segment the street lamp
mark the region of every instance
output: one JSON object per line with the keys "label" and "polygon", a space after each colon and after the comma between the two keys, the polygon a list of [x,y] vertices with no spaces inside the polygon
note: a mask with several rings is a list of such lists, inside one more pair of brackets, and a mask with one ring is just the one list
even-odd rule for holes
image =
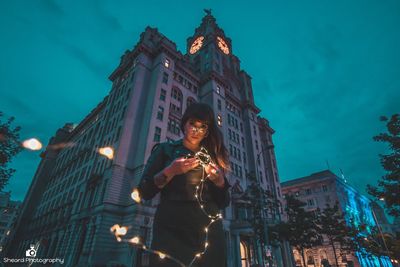
{"label": "street lamp", "polygon": [[[264,228],[264,233],[265,245],[267,250],[263,252],[263,256],[264,254],[268,257],[268,266],[272,266],[272,249],[269,245],[268,226],[267,219],[268,221],[268,212],[262,212],[264,218],[263,222]],[[261,149],[261,151],[257,154],[255,166],[256,166],[256,177],[260,178],[257,179],[260,186],[262,179],[261,175],[259,176],[258,163],[259,165],[260,159],[260,155],[265,151],[273,148],[275,146],[273,145],[269,145]],[[275,192],[273,192],[273,196],[275,201],[276,201],[276,197]],[[265,197],[265,194],[261,194],[262,198],[263,199],[258,201],[262,201]],[[275,184],[273,180],[273,188],[275,188]],[[267,255],[267,251],[269,255]]]}

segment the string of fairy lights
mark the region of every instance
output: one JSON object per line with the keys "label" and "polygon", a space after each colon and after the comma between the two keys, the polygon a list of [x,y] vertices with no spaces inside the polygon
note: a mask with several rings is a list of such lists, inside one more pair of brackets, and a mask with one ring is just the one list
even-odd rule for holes
{"label": "string of fairy lights", "polygon": [[[124,239],[121,237],[127,235],[128,227],[116,224],[111,227],[110,230],[115,236],[118,242],[127,242],[147,252],[158,255],[159,258],[162,259],[168,258],[183,267],[190,267],[200,258],[205,254],[210,244],[208,239],[209,229],[212,224],[223,218],[222,214],[220,213],[213,215],[207,212],[204,207],[204,202],[202,196],[204,185],[204,183],[209,176],[204,174],[207,172],[205,170],[206,166],[212,163],[211,158],[207,151],[204,147],[201,147],[200,151],[196,152],[193,156],[198,159],[202,168],[202,176],[200,182],[196,187],[196,190],[194,196],[201,210],[210,220],[210,221],[204,228],[205,235],[203,249],[195,253],[190,263],[186,265],[177,258],[170,255],[163,251],[155,250],[146,246],[141,240],[139,236],[135,236],[129,239]],[[131,194],[131,197],[135,202],[140,204],[141,202],[140,193],[136,187]],[[185,157],[193,157],[190,154]],[[215,169],[212,169],[212,172],[215,173]]]}
{"label": "string of fairy lights", "polygon": [[[205,170],[206,166],[213,163],[212,159],[207,150],[203,147],[193,155],[189,154],[185,158],[194,157],[199,160],[202,168],[202,176],[199,184],[194,188],[196,188],[194,196],[201,210],[210,220],[208,224],[204,226],[205,235],[203,249],[195,253],[191,262],[187,265],[182,262],[177,258],[162,251],[156,250],[146,246],[138,235],[131,238],[122,238],[127,234],[129,226],[121,226],[118,224],[113,225],[110,229],[111,233],[113,233],[118,242],[126,242],[147,252],[157,255],[161,259],[167,258],[175,262],[182,267],[190,267],[200,258],[205,254],[210,244],[208,239],[209,229],[212,224],[224,218],[221,213],[213,215],[206,211],[204,205],[205,202],[202,197],[203,193],[204,183],[209,176],[204,174],[207,172]],[[20,145],[26,149],[33,150],[40,150],[42,146],[41,142],[35,138],[24,140]],[[110,159],[113,159],[114,155],[114,151],[112,147],[106,146],[108,147],[100,147],[96,149],[97,153]],[[141,198],[138,189],[134,188],[131,194],[131,197],[136,203],[141,204]],[[46,148],[51,149],[57,149],[74,146],[74,143],[61,143],[63,144],[50,145]],[[216,170],[212,168],[212,171],[215,175]]]}

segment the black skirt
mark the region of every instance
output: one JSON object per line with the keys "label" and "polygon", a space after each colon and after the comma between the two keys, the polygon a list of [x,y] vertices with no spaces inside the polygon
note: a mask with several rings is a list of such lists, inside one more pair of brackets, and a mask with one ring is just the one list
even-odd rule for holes
{"label": "black skirt", "polygon": [[[189,266],[196,254],[204,250],[206,234],[205,229],[211,220],[201,209],[196,201],[169,201],[161,201],[158,207],[154,218],[153,231],[153,238],[151,248],[172,256],[182,262],[185,266]],[[197,258],[191,266],[196,267],[226,267],[226,248],[222,220],[217,220],[208,227],[208,246],[206,252],[199,258]],[[180,265],[167,258],[161,259],[158,255],[150,254],[150,267],[180,267]],[[220,213],[215,203],[209,202],[204,204],[204,208],[208,214],[213,215]]]}

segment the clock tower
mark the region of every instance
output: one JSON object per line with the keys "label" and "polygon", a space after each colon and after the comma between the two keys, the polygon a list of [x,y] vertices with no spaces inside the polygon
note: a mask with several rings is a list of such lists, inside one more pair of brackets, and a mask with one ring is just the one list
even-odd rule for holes
{"label": "clock tower", "polygon": [[193,36],[187,39],[187,55],[192,63],[196,71],[204,74],[213,71],[221,75],[223,74],[223,65],[226,65],[230,63],[230,57],[232,52],[231,39],[226,37],[224,31],[217,25],[215,17],[212,16],[211,9],[205,9],[206,14],[203,18],[200,26],[196,28]]}
{"label": "clock tower", "polygon": [[[214,16],[211,13],[211,9],[205,9],[205,14],[200,25],[195,30],[193,36],[187,38],[187,47],[185,57],[188,58],[194,71],[201,79],[201,85],[200,92],[203,96],[211,90],[220,92],[221,89],[214,90],[218,87],[230,92],[234,96],[249,105],[256,115],[259,111],[254,102],[251,81],[251,77],[245,71],[240,69],[240,59],[233,54],[232,42],[230,38],[225,35],[224,30],[219,27]],[[213,85],[206,84],[211,82]]]}

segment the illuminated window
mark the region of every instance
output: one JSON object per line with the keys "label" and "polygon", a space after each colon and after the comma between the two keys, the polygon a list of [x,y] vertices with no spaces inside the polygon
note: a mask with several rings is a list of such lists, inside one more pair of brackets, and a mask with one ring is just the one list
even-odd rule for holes
{"label": "illuminated window", "polygon": [[216,88],[217,94],[220,94],[220,87],[221,86],[217,85],[217,90]]}
{"label": "illuminated window", "polygon": [[241,266],[244,267],[249,267],[250,265],[248,249],[246,244],[244,243],[246,242],[241,241],[240,244],[241,263]]}
{"label": "illuminated window", "polygon": [[217,122],[219,126],[222,126],[222,119],[221,115],[218,115],[217,118]]}
{"label": "illuminated window", "polygon": [[170,66],[170,61],[167,57],[164,62],[164,66],[167,68],[171,67]]}

